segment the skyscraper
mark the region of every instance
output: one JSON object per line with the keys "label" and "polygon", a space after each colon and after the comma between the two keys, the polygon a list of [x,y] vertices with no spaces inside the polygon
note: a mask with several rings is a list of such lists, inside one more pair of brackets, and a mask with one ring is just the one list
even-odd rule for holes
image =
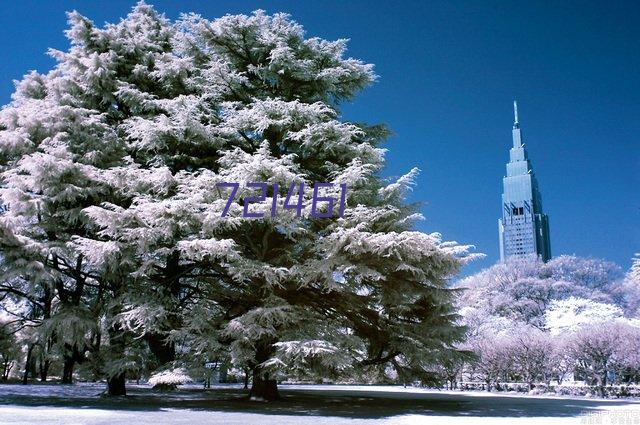
{"label": "skyscraper", "polygon": [[523,143],[518,117],[517,104],[514,100],[514,123],[512,132],[513,146],[510,150],[510,159],[506,166],[507,173],[503,180],[502,209],[502,218],[498,219],[501,261],[512,256],[522,257],[527,255],[536,254],[546,261],[551,257],[548,217],[543,213],[542,208],[541,194]]}

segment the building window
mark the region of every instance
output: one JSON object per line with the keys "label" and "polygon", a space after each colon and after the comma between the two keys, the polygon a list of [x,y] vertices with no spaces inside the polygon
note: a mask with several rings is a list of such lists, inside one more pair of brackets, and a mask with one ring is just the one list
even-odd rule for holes
{"label": "building window", "polygon": [[512,210],[512,215],[516,216],[520,215],[524,215],[524,208],[522,207],[513,207]]}

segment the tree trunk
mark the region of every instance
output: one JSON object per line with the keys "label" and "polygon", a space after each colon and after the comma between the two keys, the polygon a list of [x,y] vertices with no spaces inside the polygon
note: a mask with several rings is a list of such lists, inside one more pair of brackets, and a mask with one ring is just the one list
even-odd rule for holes
{"label": "tree trunk", "polygon": [[32,360],[32,353],[35,346],[35,344],[30,344],[28,347],[27,355],[25,364],[25,368],[23,376],[22,382],[25,386],[28,382],[28,380],[30,368],[30,364]]}
{"label": "tree trunk", "polygon": [[255,365],[252,369],[252,384],[249,395],[249,399],[266,400],[270,401],[279,399],[279,397],[276,380],[271,378],[268,372],[265,371],[259,366],[272,356],[274,352],[273,340],[261,340],[256,344]]}
{"label": "tree trunk", "polygon": [[3,370],[2,379],[3,381],[7,381],[12,367],[11,361],[7,359],[7,360],[4,361],[3,366]]}
{"label": "tree trunk", "polygon": [[112,396],[122,396],[126,395],[125,378],[125,373],[119,373],[121,374],[108,378],[107,383],[108,388],[107,389],[107,395]]}
{"label": "tree trunk", "polygon": [[249,377],[249,369],[245,368],[244,371],[244,389],[248,389]]}
{"label": "tree trunk", "polygon": [[76,363],[81,362],[85,360],[84,354],[77,347],[66,344],[65,346],[66,350],[63,359],[63,371],[62,384],[73,384],[73,373]]}
{"label": "tree trunk", "polygon": [[451,390],[457,389],[457,381],[456,377],[454,377],[449,379],[449,386]]}
{"label": "tree trunk", "polygon": [[72,384],[73,382],[73,373],[75,362],[76,361],[74,357],[68,357],[64,359],[63,372],[63,374],[61,383],[64,384]]}
{"label": "tree trunk", "polygon": [[[159,332],[149,334],[145,337],[151,351],[158,362],[157,368],[176,360],[176,355],[175,344],[166,340],[166,336],[170,330],[180,328],[180,320],[177,314],[169,314],[165,322]],[[165,266],[157,277],[159,286],[164,291],[163,295],[174,302],[179,300],[182,287],[179,279],[182,277],[184,268],[180,266],[180,252],[176,250],[167,255]]]}
{"label": "tree trunk", "polygon": [[[110,349],[113,355],[123,359],[126,345],[126,335],[119,325],[115,324],[108,328],[109,341]],[[121,370],[117,374],[107,377],[107,395],[112,396],[121,396],[126,395],[125,378],[125,371]]]}
{"label": "tree trunk", "polygon": [[175,344],[171,342],[167,342],[165,335],[157,333],[150,333],[146,337],[150,350],[154,355],[158,362],[158,366],[162,366],[176,359]]}
{"label": "tree trunk", "polygon": [[92,355],[93,359],[91,367],[92,373],[92,382],[96,382],[101,379],[102,375],[101,364],[103,363],[100,361],[101,357],[101,341],[102,335],[100,330],[98,329],[95,334],[94,337],[95,342],[92,345]]}
{"label": "tree trunk", "polygon": [[[30,361],[28,364],[29,366],[29,375],[32,379],[36,377],[37,373],[37,360],[36,356],[32,353]],[[37,344],[35,344],[34,349],[36,348]]]}
{"label": "tree trunk", "polygon": [[41,382],[45,382],[47,381],[48,373],[50,366],[50,361],[47,359],[41,358],[39,364],[39,372],[40,380]]}
{"label": "tree trunk", "polygon": [[596,377],[596,381],[597,387],[601,397],[605,398],[606,397],[606,393],[605,389],[607,384],[607,368],[606,363],[603,362],[600,369],[601,371]]}
{"label": "tree trunk", "polygon": [[278,392],[277,385],[277,381],[273,379],[269,379],[269,375],[264,375],[258,368],[254,368],[253,373],[253,379],[251,389],[249,395],[250,399],[263,400],[271,401],[280,399]]}

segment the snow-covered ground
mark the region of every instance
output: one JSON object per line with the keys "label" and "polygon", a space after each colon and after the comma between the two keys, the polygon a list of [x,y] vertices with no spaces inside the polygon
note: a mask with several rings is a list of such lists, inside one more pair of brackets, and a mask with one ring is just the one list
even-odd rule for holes
{"label": "snow-covered ground", "polygon": [[454,392],[383,386],[281,385],[282,401],[271,403],[252,402],[241,399],[244,393],[237,385],[220,385],[208,391],[192,384],[172,393],[158,393],[143,385],[128,385],[129,396],[123,398],[111,399],[100,397],[105,384],[78,384],[70,386],[53,385],[0,385],[0,424],[107,424],[111,425],[210,424],[388,424],[531,424],[587,424],[640,423],[640,401],[502,395],[474,392]]}

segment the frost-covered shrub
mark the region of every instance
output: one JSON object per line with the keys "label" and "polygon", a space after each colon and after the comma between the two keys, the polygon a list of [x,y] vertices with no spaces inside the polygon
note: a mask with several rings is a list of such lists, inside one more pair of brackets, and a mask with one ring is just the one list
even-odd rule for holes
{"label": "frost-covered shrub", "polygon": [[153,388],[157,390],[168,391],[177,389],[177,386],[187,383],[192,382],[192,380],[183,368],[175,368],[177,369],[167,370],[153,374],[149,380],[149,384],[153,386]]}
{"label": "frost-covered shrub", "polygon": [[[599,387],[581,384],[564,384],[550,388],[558,395],[579,396],[588,397],[597,396],[601,394]],[[609,398],[640,397],[640,386],[636,385],[612,385],[604,388],[604,395]]]}

